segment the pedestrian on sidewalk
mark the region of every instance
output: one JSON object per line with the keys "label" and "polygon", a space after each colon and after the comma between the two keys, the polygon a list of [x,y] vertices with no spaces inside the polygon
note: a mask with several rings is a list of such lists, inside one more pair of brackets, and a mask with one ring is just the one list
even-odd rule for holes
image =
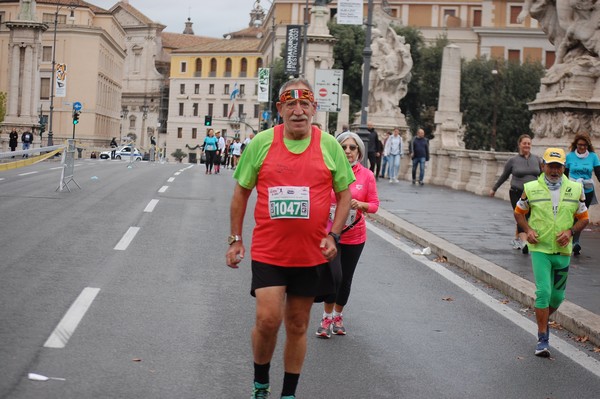
{"label": "pedestrian on sidewalk", "polygon": [[[372,172],[361,164],[365,152],[364,143],[356,133],[346,132],[338,135],[337,140],[341,145],[356,177],[356,181],[350,185],[350,191],[352,196],[350,213],[342,231],[337,256],[332,262],[332,268],[337,271],[341,271],[341,282],[337,288],[337,292],[324,298],[324,312],[316,334],[319,338],[330,338],[332,333],[336,335],[346,335],[346,330],[343,324],[343,310],[348,301],[354,273],[366,241],[366,226],[365,217],[367,213],[374,213],[378,211],[379,203],[376,181]],[[331,198],[330,224],[332,223],[337,203],[335,194],[332,190]]]}
{"label": "pedestrian on sidewalk", "polygon": [[[523,193],[523,185],[530,181],[536,180],[542,172],[542,162],[539,157],[531,153],[532,138],[527,134],[521,134],[518,139],[518,154],[507,161],[505,165],[502,173],[488,194],[493,197],[501,185],[511,176],[509,195],[512,209],[514,210],[518,201]],[[526,235],[522,228],[517,223],[515,239],[512,240],[513,249],[521,249],[523,254],[528,254],[528,249]],[[530,216],[526,215],[527,219]]]}
{"label": "pedestrian on sidewalk", "polygon": [[[571,180],[582,183],[585,196],[585,205],[589,208],[591,204],[599,203],[595,197],[593,173],[600,182],[600,161],[592,144],[590,136],[586,133],[577,133],[569,148],[570,152],[566,155],[566,162],[565,175]],[[579,256],[582,248],[580,242],[580,231],[573,237],[573,255]]]}
{"label": "pedestrian on sidewalk", "polygon": [[217,149],[215,162],[214,166],[215,172],[215,174],[219,174],[221,165],[223,163],[224,157],[225,144],[225,140],[221,135],[221,131],[217,130],[215,133],[218,142],[217,143]]}
{"label": "pedestrian on sidewalk", "polygon": [[[31,149],[30,148],[33,141],[33,135],[30,131],[26,131],[22,134],[21,138],[22,142],[22,149],[25,150]],[[29,154],[25,154],[21,157],[25,158],[29,158]]]}
{"label": "pedestrian on sidewalk", "polygon": [[369,168],[374,174],[376,169],[377,163],[377,159],[380,155],[380,145],[381,145],[377,131],[376,131],[372,122],[368,122],[367,129],[369,132],[367,153],[369,164]]}
{"label": "pedestrian on sidewalk", "polygon": [[205,162],[206,170],[205,174],[212,174],[213,168],[215,162],[218,146],[218,140],[215,136],[214,129],[210,128],[207,131],[207,135],[204,139],[202,147],[205,154],[206,161]]}
{"label": "pedestrian on sidewalk", "polygon": [[[329,262],[335,258],[342,230],[349,213],[351,198],[349,186],[355,179],[344,152],[334,137],[310,125],[317,109],[312,87],[306,79],[298,78],[286,81],[280,89],[277,110],[283,118],[283,123],[260,133],[245,148],[233,177],[237,180],[231,203],[231,233],[226,259],[227,265],[236,269],[246,253],[242,238],[243,220],[252,190],[256,187],[257,195],[254,213],[255,225],[252,236],[251,255],[252,279],[251,294],[256,297],[256,323],[252,331],[252,343],[254,363],[254,381],[252,398],[268,398],[270,390],[269,370],[281,323],[285,324],[286,336],[284,355],[284,374],[281,398],[294,399],[296,390],[306,352],[306,336],[314,298],[335,292],[333,277]],[[330,207],[330,192],[336,191],[337,206],[329,234],[327,228]]]}
{"label": "pedestrian on sidewalk", "polygon": [[[11,150],[11,152],[14,152],[15,151],[18,144],[18,138],[19,136],[16,130],[13,128],[10,133],[9,136],[9,146]],[[14,158],[14,156],[11,157]]]}
{"label": "pedestrian on sidewalk", "polygon": [[403,141],[400,132],[399,128],[395,128],[392,135],[386,141],[384,149],[384,155],[388,157],[389,177],[389,183],[398,182],[398,177],[401,158],[403,151]]}
{"label": "pedestrian on sidewalk", "polygon": [[385,146],[390,136],[391,138],[392,132],[388,131],[384,140],[383,144],[384,152],[382,158],[382,166],[381,173],[379,177],[381,178],[385,178],[390,175],[388,166],[389,158],[388,156],[385,156]]}
{"label": "pedestrian on sidewalk", "polygon": [[427,138],[425,138],[425,133],[423,129],[418,129],[417,134],[410,143],[409,148],[409,154],[411,155],[412,163],[412,184],[416,184],[416,172],[418,166],[419,168],[419,184],[424,185],[425,164],[429,159],[429,147]]}
{"label": "pedestrian on sidewalk", "polygon": [[[566,159],[564,150],[557,148],[548,148],[543,155],[543,172],[538,179],[524,184],[524,191],[515,209],[515,219],[525,232],[530,250],[533,271],[536,287],[535,312],[538,329],[538,341],[534,352],[536,356],[549,357],[549,316],[556,311],[564,299],[569,266],[571,257],[573,236],[583,230],[589,221],[582,185],[567,178],[564,174]],[[524,216],[530,212],[529,220]]]}

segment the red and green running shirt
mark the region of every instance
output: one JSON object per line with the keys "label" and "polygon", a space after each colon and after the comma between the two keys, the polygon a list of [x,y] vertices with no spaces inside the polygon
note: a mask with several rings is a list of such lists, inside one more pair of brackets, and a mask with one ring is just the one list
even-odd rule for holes
{"label": "red and green running shirt", "polygon": [[233,176],[243,188],[250,189],[256,187],[257,199],[254,216],[256,225],[252,235],[251,252],[253,260],[273,265],[289,267],[310,267],[327,262],[320,250],[320,242],[327,234],[327,224],[329,213],[331,188],[336,192],[344,191],[356,179],[341,147],[334,137],[323,133],[314,126],[310,137],[302,140],[288,140],[283,138],[283,125],[278,125],[255,136],[243,153]]}

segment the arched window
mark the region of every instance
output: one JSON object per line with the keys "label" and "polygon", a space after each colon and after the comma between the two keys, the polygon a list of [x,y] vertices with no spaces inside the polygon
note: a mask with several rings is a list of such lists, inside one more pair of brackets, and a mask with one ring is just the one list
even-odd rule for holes
{"label": "arched window", "polygon": [[260,68],[263,68],[263,60],[262,58],[258,58],[256,62],[256,70],[255,77],[258,77],[258,72]]}
{"label": "arched window", "polygon": [[217,60],[214,58],[212,58],[210,62],[210,72],[209,76],[212,77],[216,77],[217,65]]}
{"label": "arched window", "polygon": [[232,75],[232,62],[231,58],[227,58],[225,62],[225,77],[231,77]]}
{"label": "arched window", "polygon": [[194,76],[197,77],[201,77],[202,73],[202,60],[199,58],[197,58],[195,64],[195,72]]}
{"label": "arched window", "polygon": [[248,66],[248,62],[246,58],[242,58],[241,60],[241,64],[240,77],[246,77],[247,75]]}
{"label": "arched window", "polygon": [[136,125],[136,117],[132,115],[129,118],[129,127],[130,129],[134,129]]}

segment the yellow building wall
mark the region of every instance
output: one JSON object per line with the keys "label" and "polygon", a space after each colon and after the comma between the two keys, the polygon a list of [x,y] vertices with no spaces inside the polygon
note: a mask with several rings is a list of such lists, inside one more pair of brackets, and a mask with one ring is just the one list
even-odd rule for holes
{"label": "yellow building wall", "polygon": [[[241,62],[242,58],[246,58],[247,62],[247,77],[256,75],[257,62],[260,57],[256,56],[236,56],[232,55],[222,56],[210,56],[172,55],[171,70],[171,78],[191,78],[196,77],[196,61],[199,57],[202,61],[202,65],[201,78],[209,78],[211,59],[215,58],[217,61],[216,77],[224,77],[225,71],[226,59],[230,57],[232,64],[231,73],[232,77],[239,77],[241,70]],[[186,73],[181,72],[181,63],[186,62],[187,64]]]}
{"label": "yellow building wall", "polygon": [[417,26],[415,27],[424,26],[431,26],[432,10],[430,5],[411,5],[410,7],[408,21],[409,26]]}
{"label": "yellow building wall", "polygon": [[493,59],[496,58],[504,58],[505,56],[505,47],[498,46],[495,46],[491,47],[491,53],[490,51],[491,57],[489,57]]}
{"label": "yellow building wall", "polygon": [[527,48],[523,48],[523,55],[522,60],[525,62],[542,62],[542,60],[543,52],[541,48],[529,48],[525,47]]}

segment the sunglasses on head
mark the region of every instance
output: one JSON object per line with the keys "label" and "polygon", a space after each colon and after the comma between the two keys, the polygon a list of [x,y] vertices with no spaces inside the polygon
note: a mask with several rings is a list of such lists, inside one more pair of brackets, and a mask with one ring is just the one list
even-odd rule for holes
{"label": "sunglasses on head", "polygon": [[353,145],[351,144],[349,145],[342,145],[343,150],[345,150],[349,148],[352,152],[353,151],[357,150],[358,146],[357,145]]}

